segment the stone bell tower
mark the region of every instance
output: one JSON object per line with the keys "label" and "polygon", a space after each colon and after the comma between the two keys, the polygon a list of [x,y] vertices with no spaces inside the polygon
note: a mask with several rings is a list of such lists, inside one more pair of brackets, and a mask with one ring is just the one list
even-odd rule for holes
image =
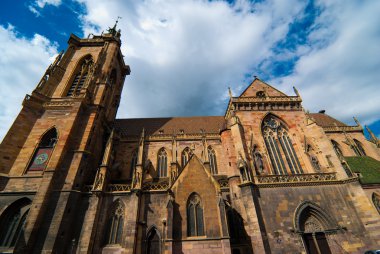
{"label": "stone bell tower", "polygon": [[25,97],[22,109],[4,139],[0,146],[0,211],[20,199],[25,199],[27,215],[23,231],[16,241],[3,244],[11,250],[27,252],[61,252],[74,245],[79,237],[81,229],[74,226],[82,219],[76,210],[81,204],[81,189],[85,184],[94,182],[96,170],[101,162],[104,150],[111,131],[118,107],[125,77],[130,74],[130,67],[124,63],[121,47],[120,32],[114,25],[107,33],[82,39],[72,34],[69,39],[67,52],[61,52],[48,68],[33,92]]}

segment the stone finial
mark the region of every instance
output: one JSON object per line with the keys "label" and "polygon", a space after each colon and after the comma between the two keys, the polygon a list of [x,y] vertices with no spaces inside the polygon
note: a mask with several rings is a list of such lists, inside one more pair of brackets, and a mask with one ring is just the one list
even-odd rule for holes
{"label": "stone finial", "polygon": [[117,28],[116,30],[119,19],[123,18],[119,16],[118,16],[116,20],[115,25],[111,28],[110,26],[107,30],[108,33],[114,35],[112,36],[120,37],[120,32],[121,32],[120,28],[118,31]]}
{"label": "stone finial", "polygon": [[372,131],[366,124],[365,127],[366,129],[370,135],[371,139],[370,137],[370,141],[376,145],[378,147],[380,147],[380,141]]}
{"label": "stone finial", "polygon": [[294,85],[293,88],[293,89],[295,93],[298,97],[301,97],[298,91]]}
{"label": "stone finial", "polygon": [[231,99],[233,97],[232,92],[230,87],[228,87],[229,95]]}
{"label": "stone finial", "polygon": [[362,128],[361,124],[360,123],[356,117],[353,117],[354,121],[356,122],[357,126]]}

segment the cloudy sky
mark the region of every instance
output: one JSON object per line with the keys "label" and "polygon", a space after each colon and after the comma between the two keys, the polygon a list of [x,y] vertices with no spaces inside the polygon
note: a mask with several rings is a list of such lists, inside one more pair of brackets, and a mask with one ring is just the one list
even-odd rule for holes
{"label": "cloudy sky", "polygon": [[327,113],[349,124],[354,124],[351,116],[356,116],[362,123],[370,126],[376,134],[380,136],[380,0],[327,0],[305,1],[292,0],[250,1],[195,1],[147,0],[143,1],[89,0],[38,0],[20,1],[7,0],[1,1],[0,16],[0,141],[5,134],[21,108],[22,98],[33,90],[45,70],[59,51],[66,48],[70,32],[84,38],[90,33],[99,34],[114,24],[117,17],[122,17],[118,25],[122,32],[122,48],[126,63],[131,66],[132,74],[126,78],[118,118],[141,117],[210,115],[223,115],[228,101],[228,86],[238,96],[251,81],[255,75],[292,96],[292,85],[297,87],[303,98],[303,106],[312,112],[325,109]]}

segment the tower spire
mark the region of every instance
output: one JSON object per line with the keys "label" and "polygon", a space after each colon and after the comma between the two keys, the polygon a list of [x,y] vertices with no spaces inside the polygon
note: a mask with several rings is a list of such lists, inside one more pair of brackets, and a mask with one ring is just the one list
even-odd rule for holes
{"label": "tower spire", "polygon": [[372,142],[378,147],[380,147],[380,141],[371,130],[366,124],[365,127],[366,129],[370,135],[371,139],[369,140]]}
{"label": "tower spire", "polygon": [[107,30],[108,33],[114,35],[112,36],[120,37],[121,30],[119,30],[121,29],[117,30],[117,25],[119,21],[119,19],[123,18],[119,16],[118,16],[113,27],[111,28],[110,26]]}

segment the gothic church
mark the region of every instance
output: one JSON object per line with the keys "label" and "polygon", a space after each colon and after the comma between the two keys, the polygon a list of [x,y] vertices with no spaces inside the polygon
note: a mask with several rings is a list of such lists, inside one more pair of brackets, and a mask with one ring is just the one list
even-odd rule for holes
{"label": "gothic church", "polygon": [[24,99],[21,110],[0,146],[0,253],[73,253],[202,254],[221,253],[231,254],[292,253],[359,253],[380,247],[380,142],[373,133],[370,140],[365,139],[362,125],[349,126],[329,116],[325,112],[309,113],[302,108],[302,98],[295,88],[295,95],[287,95],[257,78],[237,97],[231,96],[224,116],[213,116],[134,119],[115,119],[125,78],[131,72],[120,50],[120,32],[114,27],[104,34],[83,39],[71,34],[66,52],[60,54],[48,68],[34,91]]}

